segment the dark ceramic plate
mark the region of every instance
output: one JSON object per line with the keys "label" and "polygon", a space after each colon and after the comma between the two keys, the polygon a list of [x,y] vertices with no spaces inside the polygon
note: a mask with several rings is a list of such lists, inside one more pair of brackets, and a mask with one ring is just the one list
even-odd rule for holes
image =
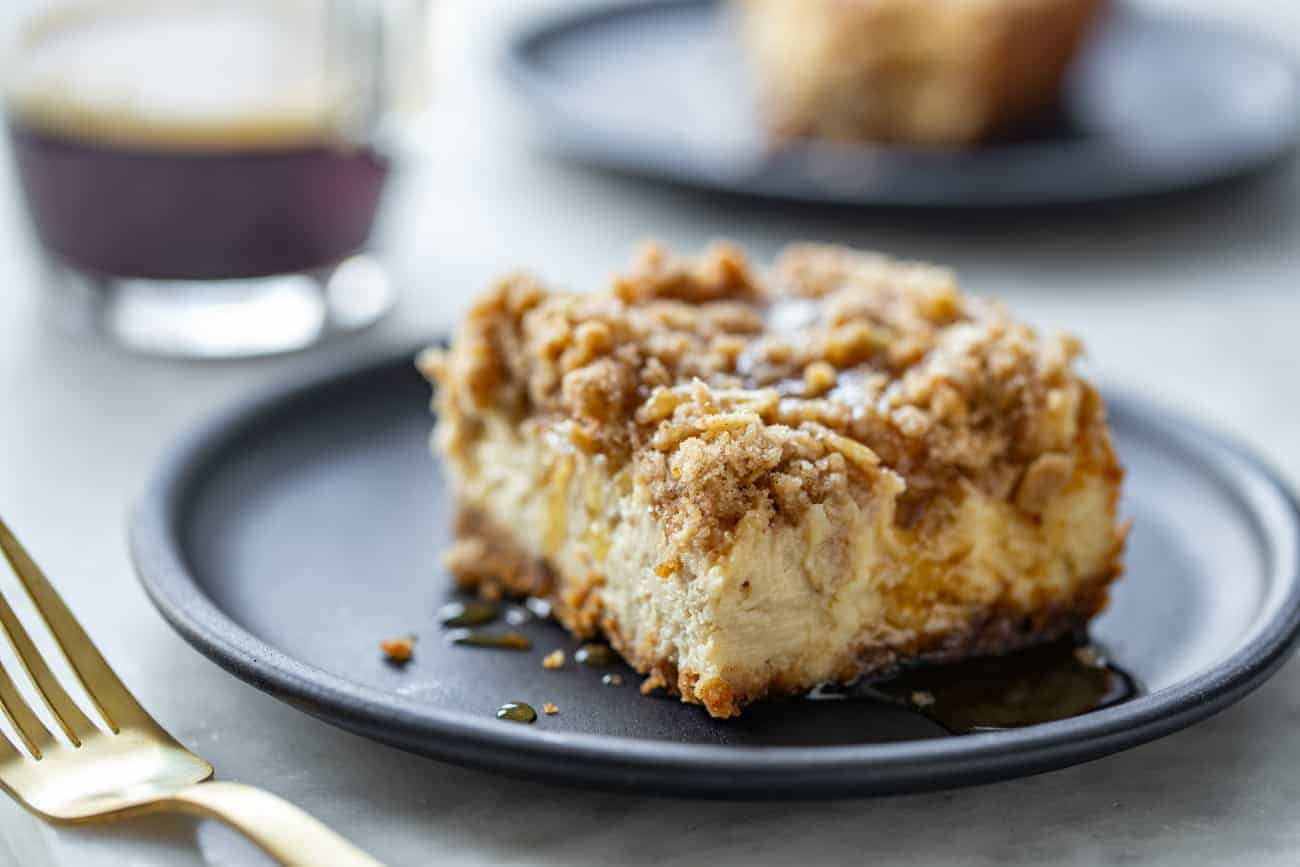
{"label": "dark ceramic plate", "polygon": [[[451,596],[438,557],[450,527],[442,474],[428,452],[428,389],[412,368],[411,353],[277,391],[224,413],[181,442],[167,457],[134,515],[130,543],[145,589],[168,621],[194,646],[240,678],[318,717],[359,733],[443,760],[567,783],[726,798],[822,797],[899,792],[990,781],[1070,765],[1142,743],[1202,719],[1247,694],[1284,661],[1300,628],[1297,506],[1272,475],[1239,447],[1128,397],[1109,396],[1119,448],[1129,473],[1124,511],[1135,520],[1126,576],[1093,634],[1148,690],[1133,701],[1072,719],[1002,732],[952,736],[911,711],[871,702],[799,700],[755,706],[739,721],[713,721],[697,707],[639,695],[630,670],[621,689],[601,685],[600,672],[571,663],[560,672],[544,672],[539,660],[551,648],[576,646],[558,627],[543,621],[524,626],[535,646],[524,654],[447,645],[434,613]],[[496,707],[510,700],[557,703],[561,712],[529,726],[494,719]],[[380,661],[379,639],[413,632],[419,636],[416,659],[402,671]]]}
{"label": "dark ceramic plate", "polygon": [[657,0],[641,3],[602,4],[530,25],[510,43],[506,69],[549,150],[581,162],[682,185],[781,200],[917,208],[985,208],[1096,203],[1176,192],[1248,174],[1278,162],[1293,151],[1300,136],[1300,86],[1293,64],[1283,52],[1234,34],[1192,23],[1120,11],[1110,15],[1076,66],[1058,112],[1022,138],[959,152],[804,143],[773,150],[760,129],[744,62],[721,4],[704,0]]}

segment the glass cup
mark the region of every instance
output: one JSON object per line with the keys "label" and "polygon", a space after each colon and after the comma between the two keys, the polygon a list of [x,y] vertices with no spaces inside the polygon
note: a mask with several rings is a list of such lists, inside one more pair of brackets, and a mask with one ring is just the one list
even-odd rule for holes
{"label": "glass cup", "polygon": [[405,125],[422,108],[425,2],[416,0],[29,0],[12,17],[5,75],[5,116],[16,173],[59,307],[66,319],[96,328],[136,351],[178,356],[238,357],[294,350],[376,322],[393,304],[394,293],[383,265],[368,250]]}

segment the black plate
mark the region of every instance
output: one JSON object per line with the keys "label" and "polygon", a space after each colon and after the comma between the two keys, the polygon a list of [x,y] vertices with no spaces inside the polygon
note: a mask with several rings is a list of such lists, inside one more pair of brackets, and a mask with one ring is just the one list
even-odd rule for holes
{"label": "black plate", "polygon": [[[540,657],[554,647],[575,647],[557,626],[539,621],[526,627],[535,644],[527,654],[453,647],[445,642],[434,613],[451,595],[438,561],[450,518],[439,469],[428,453],[428,392],[406,352],[394,359],[291,387],[226,412],[173,449],[136,511],[131,532],[132,552],[144,585],[161,612],[188,641],[235,675],[325,720],[371,737],[444,760],[571,783],[727,798],[803,797],[887,793],[976,783],[1070,765],[1147,741],[1206,717],[1249,692],[1284,660],[1300,629],[1300,572],[1296,505],[1276,479],[1240,449],[1130,398],[1109,397],[1121,455],[1130,473],[1124,510],[1136,520],[1126,576],[1093,634],[1150,692],[1128,703],[1073,719],[1003,732],[951,737],[911,712],[863,702],[794,701],[757,706],[738,721],[713,721],[698,707],[638,695],[631,672],[622,688],[601,686],[599,671],[572,664],[559,672],[542,671]],[[509,700],[557,703],[561,712],[529,726],[495,720],[494,709]],[[379,639],[411,632],[419,635],[416,660],[402,671],[380,661]]]}
{"label": "black plate", "polygon": [[807,143],[772,150],[759,126],[744,61],[720,4],[706,0],[656,0],[645,3],[601,5],[530,25],[510,43],[506,67],[551,150],[577,160],[618,171],[713,190],[795,201],[917,208],[979,208],[1096,203],[1175,192],[1251,173],[1279,161],[1294,150],[1300,133],[1300,87],[1294,66],[1283,51],[1203,25],[1122,11],[1111,14],[1077,65],[1066,89],[1059,114],[1027,139],[954,152]]}

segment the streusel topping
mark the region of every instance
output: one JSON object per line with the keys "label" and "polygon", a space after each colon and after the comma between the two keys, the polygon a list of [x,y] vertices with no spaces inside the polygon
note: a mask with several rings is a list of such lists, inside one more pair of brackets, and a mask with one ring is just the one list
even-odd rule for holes
{"label": "streusel topping", "polygon": [[717,244],[699,258],[683,260],[649,244],[632,270],[599,294],[553,293],[526,274],[502,280],[474,306],[448,352],[426,352],[420,366],[437,383],[446,443],[471,442],[484,416],[499,413],[517,423],[532,418],[564,436],[575,448],[633,468],[670,531],[684,543],[720,546],[742,515],[767,507],[775,519],[797,520],[808,506],[887,490],[899,495],[895,519],[906,526],[921,521],[934,494],[965,482],[1033,513],[1069,480],[1076,461],[1108,449],[1101,400],[1071,370],[1081,345],[1069,336],[1041,337],[995,304],[962,295],[951,270],[833,247],[797,244],[761,277],[733,245]]}

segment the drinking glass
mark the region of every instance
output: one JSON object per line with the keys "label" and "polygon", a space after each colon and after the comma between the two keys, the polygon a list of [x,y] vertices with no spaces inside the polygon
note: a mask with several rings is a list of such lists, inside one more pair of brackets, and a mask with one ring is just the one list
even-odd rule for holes
{"label": "drinking glass", "polygon": [[103,331],[130,348],[157,354],[209,357],[249,356],[294,350],[377,321],[393,304],[393,287],[370,242],[409,122],[423,107],[425,0],[23,0],[7,13],[4,105],[10,152],[53,295],[65,319]]}

